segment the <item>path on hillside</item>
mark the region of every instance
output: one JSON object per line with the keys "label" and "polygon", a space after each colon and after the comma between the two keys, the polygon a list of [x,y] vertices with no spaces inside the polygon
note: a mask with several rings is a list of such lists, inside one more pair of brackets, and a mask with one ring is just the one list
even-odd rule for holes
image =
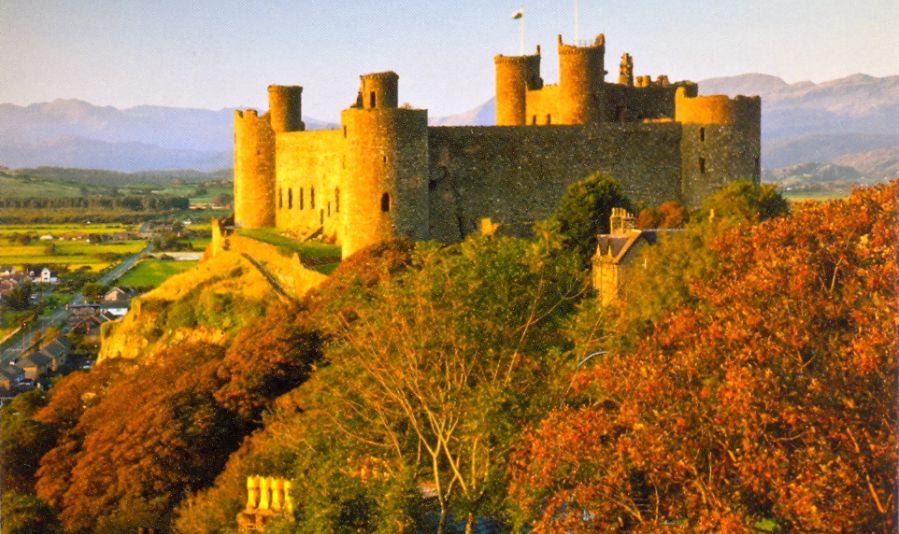
{"label": "path on hillside", "polygon": [[[21,329],[0,345],[0,362],[5,364],[21,356],[23,341],[27,342],[36,331],[43,331],[53,325],[67,320],[70,312],[65,306],[60,306],[49,315],[38,319],[23,330]],[[144,249],[126,258],[120,263],[97,279],[96,283],[107,285],[117,280],[133,267],[142,256],[153,251],[154,245],[150,242]],[[79,290],[68,303],[68,305],[78,305],[84,303],[83,291]]]}

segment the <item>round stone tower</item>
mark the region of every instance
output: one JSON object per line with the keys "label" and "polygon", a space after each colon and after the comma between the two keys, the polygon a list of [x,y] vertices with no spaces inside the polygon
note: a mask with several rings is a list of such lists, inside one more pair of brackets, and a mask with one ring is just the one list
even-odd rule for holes
{"label": "round stone tower", "polygon": [[270,124],[272,129],[275,133],[297,131],[303,131],[305,126],[302,120],[302,86],[297,86],[268,85],[268,91]]}
{"label": "round stone tower", "polygon": [[585,46],[567,45],[563,43],[561,34],[558,38],[558,49],[560,69],[560,124],[586,124],[599,122],[603,116],[604,98],[603,92],[605,39],[603,34],[599,34],[592,45]]}
{"label": "round stone tower", "polygon": [[361,87],[360,92],[363,109],[378,109],[397,108],[398,104],[398,76],[394,71],[383,72],[366,74],[361,76]]}
{"label": "round stone tower", "polygon": [[538,89],[543,86],[540,76],[540,49],[538,45],[535,55],[515,56],[508,56],[498,55],[494,57],[496,77],[496,124],[501,126],[506,125],[526,125],[526,93],[528,89]]}
{"label": "round stone tower", "polygon": [[269,122],[269,114],[258,116],[257,111],[251,109],[245,111],[237,110],[235,114],[234,129],[234,210],[235,224],[244,228],[257,228],[275,225],[275,136]]}
{"label": "round stone tower", "polygon": [[346,257],[367,246],[398,236],[405,236],[415,240],[429,239],[428,156],[427,110],[401,109],[396,107],[398,76],[393,72],[362,75],[361,104],[343,111],[341,117],[343,140],[346,146],[341,193],[343,200],[340,212],[342,230],[341,234],[342,256]]}

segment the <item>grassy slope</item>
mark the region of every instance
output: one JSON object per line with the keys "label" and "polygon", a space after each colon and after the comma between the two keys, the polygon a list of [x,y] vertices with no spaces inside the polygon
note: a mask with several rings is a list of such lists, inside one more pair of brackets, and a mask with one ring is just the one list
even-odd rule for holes
{"label": "grassy slope", "polygon": [[144,259],[137,266],[127,273],[118,281],[118,285],[142,288],[149,287],[157,287],[174,275],[179,274],[191,269],[196,266],[198,262],[194,261],[167,261],[151,259]]}

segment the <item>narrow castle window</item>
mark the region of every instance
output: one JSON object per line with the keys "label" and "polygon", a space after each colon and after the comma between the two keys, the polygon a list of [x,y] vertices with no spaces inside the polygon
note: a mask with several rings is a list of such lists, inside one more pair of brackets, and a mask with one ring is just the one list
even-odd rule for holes
{"label": "narrow castle window", "polygon": [[755,174],[758,175],[760,174],[760,158],[758,157],[756,157],[754,161],[755,165]]}
{"label": "narrow castle window", "polygon": [[301,188],[299,188],[299,209],[302,210],[304,209],[304,190],[301,186]]}
{"label": "narrow castle window", "polygon": [[704,158],[699,158],[699,163],[700,173],[703,174],[706,172],[706,167],[705,163],[706,163]]}
{"label": "narrow castle window", "polygon": [[551,124],[551,114],[547,114],[546,117],[546,123],[547,125]]}
{"label": "narrow castle window", "polygon": [[310,187],[310,209],[315,209],[315,194],[314,187]]}
{"label": "narrow castle window", "polygon": [[278,207],[279,209],[283,208],[283,189],[279,187],[278,200]]}
{"label": "narrow castle window", "polygon": [[343,137],[346,138],[347,136],[347,126],[343,126]]}
{"label": "narrow castle window", "polygon": [[340,192],[339,188],[335,188],[335,212],[338,213],[340,212]]}
{"label": "narrow castle window", "polygon": [[387,163],[387,157],[386,155],[382,157],[382,159],[383,163]]}
{"label": "narrow castle window", "polygon": [[535,113],[533,116],[532,114],[532,119],[531,123],[532,125],[536,125],[537,123],[537,116]]}
{"label": "narrow castle window", "polygon": [[700,128],[700,141],[703,142],[705,141],[705,128]]}
{"label": "narrow castle window", "polygon": [[288,209],[291,209],[293,204],[293,200],[292,189],[290,188],[288,188]]}
{"label": "narrow castle window", "polygon": [[386,213],[390,211],[390,194],[386,192],[382,194],[381,201],[381,211]]}
{"label": "narrow castle window", "polygon": [[331,204],[329,201],[327,204],[327,215],[330,219],[331,215]]}
{"label": "narrow castle window", "polygon": [[376,106],[376,95],[374,91],[373,91],[371,92],[370,93],[370,107],[373,108]]}

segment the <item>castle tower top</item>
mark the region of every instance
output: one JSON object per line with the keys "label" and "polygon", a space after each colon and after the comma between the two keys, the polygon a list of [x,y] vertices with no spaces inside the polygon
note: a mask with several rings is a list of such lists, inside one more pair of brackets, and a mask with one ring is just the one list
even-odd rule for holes
{"label": "castle tower top", "polygon": [[599,123],[604,114],[604,103],[603,86],[605,73],[604,66],[605,39],[603,34],[598,34],[591,46],[565,45],[560,34],[558,38],[558,46],[560,77],[560,110],[560,124],[586,124]]}
{"label": "castle tower top", "polygon": [[398,75],[392,71],[365,74],[360,76],[361,82],[359,107],[365,109],[398,108]]}
{"label": "castle tower top", "polygon": [[297,131],[303,131],[305,126],[302,120],[301,104],[303,87],[299,86],[269,85],[268,90],[270,123],[272,129],[275,133]]}

